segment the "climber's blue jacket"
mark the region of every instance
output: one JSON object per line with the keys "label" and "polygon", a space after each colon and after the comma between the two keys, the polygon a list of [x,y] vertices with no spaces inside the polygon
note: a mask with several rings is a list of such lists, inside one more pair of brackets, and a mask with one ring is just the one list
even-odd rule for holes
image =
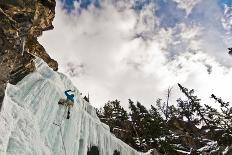
{"label": "climber's blue jacket", "polygon": [[74,94],[70,94],[67,92],[71,92],[71,90],[67,90],[64,92],[67,97],[67,100],[69,100],[73,102],[74,102]]}

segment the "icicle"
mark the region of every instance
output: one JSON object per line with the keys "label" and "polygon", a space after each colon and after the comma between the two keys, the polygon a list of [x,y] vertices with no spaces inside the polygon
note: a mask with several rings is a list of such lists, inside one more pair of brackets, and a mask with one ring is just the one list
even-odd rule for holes
{"label": "icicle", "polygon": [[26,37],[22,37],[22,50],[21,55],[23,56],[24,55],[25,47]]}

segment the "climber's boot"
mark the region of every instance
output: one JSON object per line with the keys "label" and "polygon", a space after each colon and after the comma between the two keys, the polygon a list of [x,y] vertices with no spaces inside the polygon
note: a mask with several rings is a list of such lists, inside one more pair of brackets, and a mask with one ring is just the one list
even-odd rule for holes
{"label": "climber's boot", "polygon": [[70,117],[70,111],[68,111],[67,115],[67,119],[71,118]]}

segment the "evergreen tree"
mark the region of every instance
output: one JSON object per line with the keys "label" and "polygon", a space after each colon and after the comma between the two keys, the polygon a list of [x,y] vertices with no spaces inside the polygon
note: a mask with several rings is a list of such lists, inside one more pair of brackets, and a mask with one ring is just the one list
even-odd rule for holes
{"label": "evergreen tree", "polygon": [[142,149],[141,145],[142,145],[140,134],[142,132],[140,120],[141,120],[139,110],[131,99],[129,99],[129,106],[130,112],[129,114],[131,123],[132,131],[133,145],[132,143],[134,149],[141,151]]}
{"label": "evergreen tree", "polygon": [[132,137],[130,132],[131,130],[132,125],[130,123],[128,114],[126,110],[120,105],[120,101],[116,100],[112,101],[108,101],[100,110],[97,110],[97,114],[101,121],[106,124],[110,127],[110,131],[116,135],[117,137],[130,145],[132,145],[133,142],[131,137]]}
{"label": "evergreen tree", "polygon": [[214,117],[216,118],[214,121],[214,126],[213,130],[210,131],[211,138],[215,140],[221,145],[225,146],[229,146],[232,145],[232,109],[230,106],[229,102],[225,102],[220,98],[216,97],[213,93],[211,96],[211,98],[212,98],[218,103],[220,104],[220,108],[221,112],[219,112],[215,109],[211,108],[214,113]]}
{"label": "evergreen tree", "polygon": [[177,101],[179,108],[181,118],[182,117],[186,117],[188,121],[188,122],[193,123],[196,125],[198,125],[203,122],[203,124],[204,122],[207,126],[209,122],[208,121],[204,116],[205,110],[200,104],[200,99],[196,96],[194,95],[194,91],[193,89],[189,91],[188,89],[184,87],[180,84],[178,84],[179,87],[181,91],[187,98],[187,100],[183,100],[179,98]]}
{"label": "evergreen tree", "polygon": [[178,83],[181,92],[185,95],[186,99],[177,98],[177,106],[167,104],[160,99],[156,100],[156,106],[151,106],[149,110],[139,102],[134,103],[133,101],[129,99],[129,113],[120,105],[120,101],[116,100],[107,102],[104,107],[97,111],[97,113],[102,122],[108,124],[112,133],[135,149],[142,152],[146,152],[151,149],[156,148],[161,153],[165,155],[183,155],[185,150],[191,154],[199,154],[208,153],[214,150],[220,150],[218,144],[224,148],[232,145],[232,109],[229,104],[229,102],[225,102],[221,99],[212,94],[211,97],[220,105],[220,109],[216,109],[206,104],[202,106],[200,103],[200,99],[194,94],[194,90],[189,90]]}

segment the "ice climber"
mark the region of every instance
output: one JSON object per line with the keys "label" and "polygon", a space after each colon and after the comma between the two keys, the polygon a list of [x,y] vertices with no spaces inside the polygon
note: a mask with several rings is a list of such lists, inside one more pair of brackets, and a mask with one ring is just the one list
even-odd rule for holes
{"label": "ice climber", "polygon": [[71,118],[70,117],[70,111],[74,104],[74,94],[71,93],[70,95],[70,92],[76,92],[71,90],[67,90],[64,92],[67,98],[66,100],[62,99],[57,103],[59,104],[66,105],[68,108],[67,119]]}
{"label": "ice climber", "polygon": [[68,110],[67,119],[71,118],[70,117],[70,111],[74,104],[74,94],[69,94],[69,92],[73,92],[75,91],[67,90],[64,92],[67,97],[67,104]]}

